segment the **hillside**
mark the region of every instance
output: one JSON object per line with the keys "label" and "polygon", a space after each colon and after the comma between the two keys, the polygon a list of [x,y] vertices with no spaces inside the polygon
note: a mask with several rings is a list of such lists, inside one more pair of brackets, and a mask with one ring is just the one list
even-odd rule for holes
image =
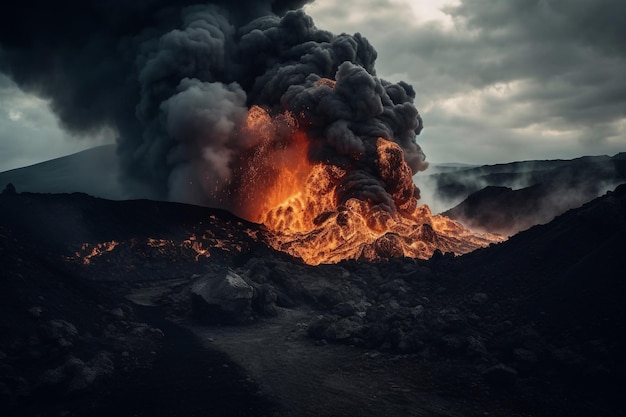
{"label": "hillside", "polygon": [[626,182],[626,154],[618,154],[613,157],[588,157],[567,161],[553,161],[518,163],[483,167],[470,170],[464,174],[455,172],[438,176],[438,190],[444,195],[454,195],[458,198],[470,193],[461,203],[443,213],[475,230],[501,234],[509,236],[538,224],[545,224],[558,215],[570,209],[578,207],[622,183]]}
{"label": "hillside", "polygon": [[[146,200],[108,201],[81,194],[0,194],[0,260],[3,266],[0,287],[0,359],[3,372],[0,383],[3,413],[25,415],[120,415],[132,410],[135,415],[206,415],[201,386],[210,387],[213,408],[221,415],[378,416],[382,414],[440,416],[621,416],[622,402],[619,381],[625,370],[624,305],[625,287],[622,277],[626,239],[626,186],[500,243],[461,257],[438,253],[428,261],[401,258],[379,263],[349,261],[336,265],[308,266],[263,244],[264,229],[219,210]],[[211,281],[223,289],[236,282],[236,302],[215,303],[217,293],[202,293]],[[214,304],[203,305],[199,293]],[[185,365],[190,357],[198,366]]]}
{"label": "hillside", "polygon": [[104,145],[66,156],[21,168],[0,172],[0,184],[1,188],[10,183],[14,184],[18,191],[45,193],[66,193],[81,192],[102,198],[115,199],[123,199],[130,196],[123,193],[118,183],[118,162],[114,145]]}

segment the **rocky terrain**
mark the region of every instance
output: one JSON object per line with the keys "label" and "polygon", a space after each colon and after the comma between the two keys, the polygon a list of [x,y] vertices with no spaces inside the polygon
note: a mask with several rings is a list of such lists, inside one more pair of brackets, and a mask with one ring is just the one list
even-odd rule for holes
{"label": "rocky terrain", "polygon": [[447,416],[623,416],[625,293],[623,278],[626,229],[626,185],[613,192],[498,244],[461,257],[438,253],[431,260],[397,259],[376,263],[350,261],[335,265],[309,266],[263,245],[264,229],[219,210],[142,200],[113,202],[78,194],[20,194],[9,188],[0,196],[0,414],[7,415],[89,416],[94,415],[373,416],[390,415]]}

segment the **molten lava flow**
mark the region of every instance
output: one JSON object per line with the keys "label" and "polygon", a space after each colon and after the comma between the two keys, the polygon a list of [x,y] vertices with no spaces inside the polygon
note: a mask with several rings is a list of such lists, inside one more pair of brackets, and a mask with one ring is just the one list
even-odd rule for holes
{"label": "molten lava flow", "polygon": [[[85,265],[91,265],[94,260],[119,251],[116,255],[118,259],[128,257],[130,253],[137,257],[148,258],[156,256],[174,256],[178,257],[191,256],[197,261],[203,258],[209,258],[214,253],[224,252],[241,253],[243,249],[240,238],[230,235],[225,239],[210,236],[206,233],[200,236],[192,235],[183,240],[148,238],[144,241],[133,238],[126,241],[118,241],[114,240],[93,245],[85,242],[79,250],[75,252],[73,257],[66,258],[71,261],[77,259]],[[245,228],[242,232],[249,236],[257,236],[251,231]]]}
{"label": "molten lava flow", "polygon": [[307,181],[305,191],[293,196],[265,214],[261,220],[272,232],[268,241],[274,248],[301,258],[308,264],[334,263],[347,259],[386,259],[405,256],[426,259],[431,257],[435,250],[462,254],[500,240],[497,236],[474,234],[459,223],[440,215],[433,216],[427,205],[415,206],[412,211],[399,211],[394,214],[372,207],[366,202],[351,198],[343,204],[335,205],[334,186],[324,187],[333,184],[341,172],[331,167],[316,165]]}
{"label": "molten lava flow", "polygon": [[262,223],[269,229],[268,243],[276,249],[300,258],[308,264],[334,263],[348,259],[365,259],[372,260],[403,256],[429,259],[436,250],[462,254],[501,240],[498,236],[473,233],[459,223],[440,215],[433,216],[426,205],[417,206],[418,196],[412,178],[412,173],[405,161],[402,149],[394,142],[381,138],[376,141],[379,174],[393,200],[388,207],[353,198],[340,202],[337,196],[349,169],[319,162],[311,163],[308,158],[309,137],[295,125],[288,137],[276,141],[270,133],[276,130],[274,120],[260,108],[252,108],[247,129],[256,130],[262,138],[251,157],[242,187],[244,191],[238,214],[250,220]]}
{"label": "molten lava flow", "polygon": [[112,241],[100,243],[97,244],[92,247],[86,243],[82,245],[81,250],[83,253],[76,252],[76,257],[82,258],[84,265],[90,265],[92,258],[100,256],[104,253],[113,251],[119,244],[119,241],[112,240]]}

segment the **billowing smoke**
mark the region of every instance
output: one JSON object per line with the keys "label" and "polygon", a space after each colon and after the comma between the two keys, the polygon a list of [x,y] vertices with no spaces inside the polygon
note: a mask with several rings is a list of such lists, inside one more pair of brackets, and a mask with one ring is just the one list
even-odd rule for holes
{"label": "billowing smoke", "polygon": [[[414,138],[422,129],[422,121],[413,103],[416,93],[407,83],[390,83],[378,78],[374,68],[377,52],[362,35],[335,35],[317,28],[310,17],[299,8],[308,1],[217,1],[200,5],[188,1],[146,0],[135,2],[85,0],[58,3],[36,0],[17,2],[0,17],[0,70],[10,75],[23,89],[51,99],[52,107],[67,130],[81,132],[112,126],[119,132],[118,153],[123,169],[123,182],[129,187],[142,187],[149,197],[231,208],[240,183],[242,156],[250,153],[258,138],[242,129],[251,106],[258,105],[273,116],[292,115],[284,123],[287,130],[295,125],[310,137],[309,160],[338,166],[347,172],[338,190],[340,202],[354,197],[393,212],[401,199],[420,195],[416,188],[398,191],[392,175],[384,176],[378,165],[377,139],[382,138],[395,142],[403,150],[403,157],[413,173],[426,168],[425,157]],[[280,125],[275,133],[280,141]]]}

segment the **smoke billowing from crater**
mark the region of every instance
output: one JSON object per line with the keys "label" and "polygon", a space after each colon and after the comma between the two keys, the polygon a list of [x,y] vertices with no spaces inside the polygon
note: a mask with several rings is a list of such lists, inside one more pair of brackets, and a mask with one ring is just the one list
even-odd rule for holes
{"label": "smoke billowing from crater", "polygon": [[[149,197],[216,206],[238,211],[242,192],[252,193],[256,190],[241,183],[261,147],[271,159],[270,148],[288,147],[296,131],[306,135],[308,162],[328,164],[344,171],[337,189],[338,204],[355,197],[393,214],[403,202],[397,196],[420,196],[416,188],[398,193],[396,179],[379,168],[379,138],[394,142],[401,149],[404,160],[413,173],[426,167],[424,154],[415,140],[423,125],[413,102],[416,92],[406,83],[393,84],[377,78],[375,70],[376,51],[362,35],[333,34],[316,28],[311,18],[299,9],[306,1],[217,1],[201,5],[186,1],[146,0],[129,4],[122,2],[65,2],[59,5],[37,0],[22,2],[0,18],[0,70],[11,75],[23,89],[51,99],[52,107],[68,131],[84,132],[112,125],[119,132],[118,149],[125,184],[145,186]],[[254,105],[264,110],[272,122],[251,132],[249,114]]]}

